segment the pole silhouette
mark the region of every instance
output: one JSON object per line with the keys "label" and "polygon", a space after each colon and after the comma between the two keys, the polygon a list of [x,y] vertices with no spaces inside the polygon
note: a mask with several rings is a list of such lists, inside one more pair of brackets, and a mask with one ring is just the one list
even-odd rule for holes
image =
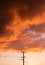
{"label": "pole silhouette", "polygon": [[23,65],[25,64],[25,55],[24,57],[25,52],[23,50],[22,54],[24,55],[20,58],[23,58],[21,60],[23,61]]}
{"label": "pole silhouette", "polygon": [[23,52],[23,58],[22,56],[23,60],[23,65],[24,65],[25,60],[24,62],[25,57],[24,54],[26,52]]}

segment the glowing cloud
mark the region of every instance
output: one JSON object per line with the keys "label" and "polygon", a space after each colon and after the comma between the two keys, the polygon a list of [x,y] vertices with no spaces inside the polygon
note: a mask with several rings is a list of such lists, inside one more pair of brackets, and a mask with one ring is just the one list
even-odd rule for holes
{"label": "glowing cloud", "polygon": [[[1,12],[0,13],[2,13],[0,19],[0,50],[7,50],[5,51],[9,50],[24,51],[40,51],[45,50],[45,1],[43,0],[40,2],[40,0],[35,1],[37,0],[25,0],[27,1],[22,1],[18,2],[14,1],[13,2],[11,1],[9,5],[9,2],[6,6],[6,3],[3,8],[1,5]],[[6,9],[3,9],[4,8]]]}

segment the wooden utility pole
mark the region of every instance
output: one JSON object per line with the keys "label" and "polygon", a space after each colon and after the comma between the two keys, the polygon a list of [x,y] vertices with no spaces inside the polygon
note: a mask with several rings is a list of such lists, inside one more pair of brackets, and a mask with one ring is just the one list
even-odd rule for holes
{"label": "wooden utility pole", "polygon": [[23,61],[23,65],[26,65],[24,64],[25,60],[25,55],[24,57],[25,52],[23,50],[22,54],[23,52],[23,56],[21,57],[22,59],[21,60]]}
{"label": "wooden utility pole", "polygon": [[23,65],[24,65],[25,60],[24,62],[25,57],[24,54],[26,52],[23,52],[23,58],[22,56],[23,60]]}

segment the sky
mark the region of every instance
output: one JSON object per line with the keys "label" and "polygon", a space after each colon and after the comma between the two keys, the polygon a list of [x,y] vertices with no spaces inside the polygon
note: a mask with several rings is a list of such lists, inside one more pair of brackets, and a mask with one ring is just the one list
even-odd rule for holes
{"label": "sky", "polygon": [[25,57],[26,62],[25,63],[27,62],[28,63],[24,65],[45,65],[45,0],[14,0],[16,1],[12,0],[10,1],[6,0],[8,1],[4,0],[6,1],[0,1],[0,65],[12,65],[12,64],[16,65],[14,64],[18,65],[22,65],[22,61],[18,60],[22,55],[23,50],[25,52],[27,53],[25,53],[26,59]]}

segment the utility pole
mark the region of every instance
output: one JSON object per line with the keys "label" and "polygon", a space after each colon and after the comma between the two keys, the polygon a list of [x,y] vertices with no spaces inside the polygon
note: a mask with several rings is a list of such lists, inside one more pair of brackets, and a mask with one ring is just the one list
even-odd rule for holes
{"label": "utility pole", "polygon": [[23,60],[23,65],[24,65],[25,60],[24,62],[25,57],[24,54],[26,52],[23,52],[23,58],[22,56]]}
{"label": "utility pole", "polygon": [[24,63],[25,61],[25,55],[24,57],[25,52],[23,50],[22,54],[23,52],[23,56],[21,57],[22,59],[21,60],[23,61],[23,65],[26,63]]}

